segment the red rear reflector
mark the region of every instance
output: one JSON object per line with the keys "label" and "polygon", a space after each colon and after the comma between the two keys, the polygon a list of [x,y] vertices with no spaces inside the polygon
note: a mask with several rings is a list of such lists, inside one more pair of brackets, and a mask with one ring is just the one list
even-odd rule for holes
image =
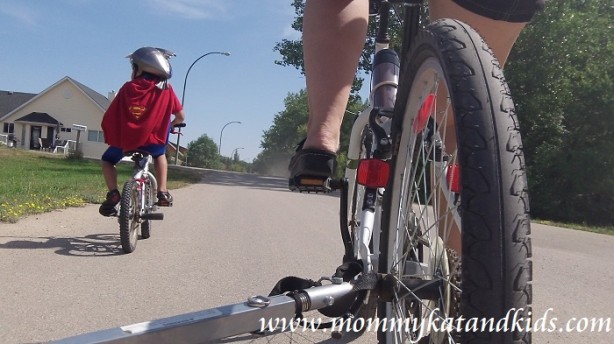
{"label": "red rear reflector", "polygon": [[434,110],[436,101],[436,94],[432,93],[425,98],[420,108],[417,116],[413,124],[413,129],[414,133],[418,133],[422,131],[426,125],[431,114]]}
{"label": "red rear reflector", "polygon": [[387,186],[389,175],[390,166],[388,162],[382,160],[376,159],[366,159],[360,161],[358,168],[357,177],[357,182],[361,185],[371,188],[378,188]]}
{"label": "red rear reflector", "polygon": [[447,169],[446,178],[448,185],[451,191],[455,193],[460,193],[461,191],[460,176],[460,168],[458,164],[452,164],[454,165],[449,165]]}

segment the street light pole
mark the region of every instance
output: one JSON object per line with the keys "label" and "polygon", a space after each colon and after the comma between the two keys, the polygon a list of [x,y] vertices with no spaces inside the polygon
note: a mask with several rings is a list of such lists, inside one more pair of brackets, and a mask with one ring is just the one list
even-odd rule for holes
{"label": "street light pole", "polygon": [[[231,52],[209,52],[207,53],[202,55],[195,60],[189,67],[186,73],[183,86],[181,102],[182,108],[184,104],[185,93],[187,81],[188,76],[193,66],[201,59],[209,55],[214,54],[220,54],[225,56],[229,56]],[[180,149],[179,148],[180,136],[182,135],[178,134],[177,133],[176,154],[175,165],[177,165],[178,164],[179,156]]]}
{"label": "street light pole", "polygon": [[209,52],[207,53],[202,55],[195,60],[189,67],[185,77],[184,82],[182,94],[182,99],[181,101],[182,107],[184,103],[185,93],[187,81],[188,76],[192,68],[198,61],[207,56],[213,54],[219,54],[227,56],[231,55],[230,54],[230,52]]}
{"label": "street light pole", "polygon": [[238,150],[243,149],[245,148],[243,147],[237,147],[239,148],[235,148],[232,152],[232,153],[230,157],[233,161],[234,159],[236,154],[238,154]]}
{"label": "street light pole", "polygon": [[241,122],[239,121],[232,121],[227,123],[222,127],[222,129],[220,135],[220,141],[218,149],[218,155],[221,155],[221,151],[222,139],[223,132],[226,127],[227,126],[234,123],[241,124]]}

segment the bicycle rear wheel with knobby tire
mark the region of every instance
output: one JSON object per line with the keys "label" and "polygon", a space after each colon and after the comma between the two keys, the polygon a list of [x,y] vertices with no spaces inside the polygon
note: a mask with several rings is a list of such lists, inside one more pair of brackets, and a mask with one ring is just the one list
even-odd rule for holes
{"label": "bicycle rear wheel with knobby tire", "polygon": [[120,206],[119,222],[120,224],[120,239],[122,248],[125,253],[130,253],[134,251],[136,247],[138,238],[140,205],[140,184],[136,181],[132,180],[125,183],[123,189],[121,197]]}
{"label": "bicycle rear wheel with knobby tire", "polygon": [[[155,203],[156,201],[156,189],[152,188],[151,181],[147,180],[144,185],[145,191],[144,189],[145,197],[145,205],[146,213],[153,213],[156,209]],[[151,234],[152,226],[152,220],[143,220],[141,224],[141,235],[142,239],[146,239],[150,238]]]}
{"label": "bicycle rear wheel with knobby tire", "polygon": [[[385,193],[379,270],[394,276],[393,292],[389,300],[380,303],[377,316],[412,325],[378,333],[380,342],[405,342],[422,338],[421,342],[434,343],[530,343],[529,331],[510,329],[514,314],[525,330],[530,316],[531,290],[531,253],[527,185],[518,123],[509,90],[498,64],[491,51],[476,32],[459,21],[446,19],[434,22],[417,35],[406,58],[396,105],[392,133],[395,144],[392,163],[392,175]],[[423,296],[416,290],[408,290],[404,281],[413,279],[438,281],[435,295]],[[439,330],[415,327],[429,325],[429,318],[437,322]],[[493,329],[481,328],[482,321],[493,319]],[[495,331],[508,316],[508,328]],[[458,327],[441,325],[452,318]],[[478,319],[478,324],[473,328],[469,319]],[[456,322],[461,316],[465,322]]]}

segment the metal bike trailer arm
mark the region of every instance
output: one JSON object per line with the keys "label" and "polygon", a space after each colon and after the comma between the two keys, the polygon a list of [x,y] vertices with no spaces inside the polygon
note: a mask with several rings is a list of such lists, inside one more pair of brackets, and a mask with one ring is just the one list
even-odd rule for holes
{"label": "metal bike trailer arm", "polygon": [[341,283],[310,288],[296,292],[298,297],[294,298],[286,295],[279,295],[267,297],[259,296],[249,298],[247,302],[239,303],[166,318],[88,333],[51,342],[55,344],[110,343],[117,344],[176,343],[204,343],[237,335],[259,331],[269,319],[292,319],[302,312],[319,309],[330,306],[338,299],[352,292],[353,288],[350,283]]}
{"label": "metal bike trailer arm", "polygon": [[267,319],[281,317],[294,318],[296,311],[296,301],[292,298],[284,295],[269,297],[270,302],[267,306],[261,308],[248,305],[248,302],[234,304],[165,318],[80,335],[52,342],[54,344],[112,343],[121,344],[174,343],[204,343],[218,339],[259,330],[261,326],[261,319]]}

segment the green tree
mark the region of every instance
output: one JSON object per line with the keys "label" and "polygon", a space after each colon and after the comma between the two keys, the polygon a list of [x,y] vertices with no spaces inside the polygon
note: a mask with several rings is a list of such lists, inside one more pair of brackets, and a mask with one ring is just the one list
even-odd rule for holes
{"label": "green tree", "polygon": [[562,0],[548,2],[545,10],[523,32],[510,56],[506,71],[519,114],[529,174],[532,213],[537,217],[554,220],[580,222],[601,225],[612,225],[614,209],[614,122],[611,117],[614,106],[614,83],[612,79],[614,71],[614,46],[611,40],[611,33],[614,14],[610,0]]}
{"label": "green tree", "polygon": [[251,164],[240,160],[238,152],[235,152],[233,157],[228,157],[220,156],[220,160],[222,168],[228,171],[241,172],[251,172]]}
{"label": "green tree", "polygon": [[277,150],[281,151],[292,152],[301,139],[306,135],[306,125],[308,117],[308,109],[306,91],[302,90],[297,93],[290,93],[284,100],[285,109],[277,114],[274,118],[272,126],[264,132],[261,143],[261,147],[266,150]]}
{"label": "green tree", "polygon": [[291,93],[284,99],[285,109],[275,115],[272,126],[263,133],[263,138],[261,142],[261,146],[263,150],[256,158],[253,163],[254,171],[264,174],[282,176],[287,176],[287,171],[288,163],[297,145],[306,135],[306,126],[308,115],[308,109],[306,92],[302,90],[297,93]]}
{"label": "green tree", "polygon": [[188,163],[191,166],[206,168],[217,169],[223,168],[223,165],[218,154],[218,147],[212,139],[205,134],[203,134],[197,139],[189,143],[187,147],[189,152]]}
{"label": "green tree", "polygon": [[[308,114],[308,108],[307,95],[304,89],[296,93],[292,93],[287,96],[284,102],[285,106],[284,110],[275,115],[272,126],[264,132],[261,144],[263,150],[256,158],[253,163],[253,168],[255,172],[265,174],[281,176],[287,176],[289,161],[301,140],[306,138]],[[351,129],[355,116],[365,105],[360,102],[360,98],[356,97],[348,104],[348,108],[342,124],[341,133],[341,138],[337,171],[340,176],[345,168],[345,153],[347,150]]]}

